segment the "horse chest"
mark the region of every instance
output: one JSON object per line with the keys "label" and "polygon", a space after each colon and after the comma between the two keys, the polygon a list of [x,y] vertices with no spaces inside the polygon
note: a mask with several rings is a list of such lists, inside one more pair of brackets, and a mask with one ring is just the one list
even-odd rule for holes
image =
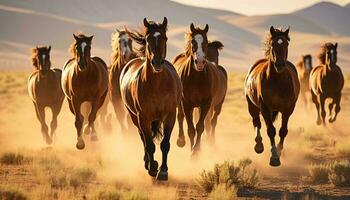
{"label": "horse chest", "polygon": [[184,101],[190,102],[196,104],[200,103],[204,100],[206,100],[209,98],[210,98],[212,91],[212,86],[211,82],[208,78],[196,79],[192,79],[190,78],[183,81],[183,94]]}

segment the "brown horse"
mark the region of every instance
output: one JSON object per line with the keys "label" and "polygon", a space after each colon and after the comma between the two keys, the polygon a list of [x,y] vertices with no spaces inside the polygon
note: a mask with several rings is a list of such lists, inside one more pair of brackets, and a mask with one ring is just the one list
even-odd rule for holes
{"label": "brown horse", "polygon": [[[211,120],[212,131],[209,137],[214,138],[216,125],[218,116],[220,113],[225,98],[227,87],[227,75],[225,69],[221,67],[219,67],[207,60],[207,54],[208,46],[207,33],[209,28],[208,24],[203,30],[191,24],[190,27],[190,31],[186,35],[186,51],[174,58],[173,62],[181,79],[183,86],[183,93],[181,105],[178,112],[179,134],[177,145],[182,148],[185,144],[185,141],[183,127],[183,120],[185,115],[188,126],[188,133],[191,144],[191,149],[195,155],[200,150],[201,140],[201,136],[204,130],[204,121],[210,109],[213,109],[213,114]],[[193,111],[195,107],[199,107],[200,115],[195,128],[193,122]],[[197,132],[196,143],[194,141]]]}
{"label": "brown horse", "polygon": [[298,72],[298,75],[300,83],[300,94],[304,104],[305,108],[307,108],[309,96],[310,89],[309,84],[309,79],[312,68],[312,56],[309,54],[305,55],[303,55],[301,60],[297,63],[296,68]]}
{"label": "brown horse", "polygon": [[[317,113],[317,124],[319,125],[322,123],[325,125],[325,118],[326,114],[325,107],[325,100],[331,97],[332,101],[329,105],[329,122],[332,123],[335,121],[337,116],[340,111],[341,92],[344,86],[344,78],[342,72],[340,68],[337,64],[337,48],[338,44],[336,42],[334,45],[331,43],[326,43],[322,45],[321,50],[319,57],[321,64],[316,67],[311,71],[310,80],[310,85],[313,103],[316,105]],[[335,104],[335,114],[333,117],[333,108]],[[320,114],[322,118],[322,122],[321,121]]]}
{"label": "brown horse", "polygon": [[217,40],[210,42],[208,44],[207,55],[207,59],[212,62],[213,62],[217,65],[220,65],[218,64],[219,62],[219,50],[223,50],[221,49],[225,46],[219,41],[215,41]]}
{"label": "brown horse", "polygon": [[125,120],[127,116],[127,112],[122,101],[120,90],[119,79],[120,81],[120,75],[126,64],[131,60],[137,57],[136,53],[133,50],[132,44],[132,40],[124,30],[120,30],[116,29],[116,32],[112,36],[112,50],[113,52],[111,58],[111,65],[109,71],[109,93],[111,100],[115,113],[120,125],[122,132],[125,132],[126,130]]}
{"label": "brown horse", "polygon": [[[140,33],[136,32],[130,32],[126,30],[127,34],[136,42],[142,46],[139,50],[140,57],[132,60],[125,66],[121,74],[120,79],[121,94],[124,104],[128,110],[134,124],[138,128],[144,147],[145,153],[144,157],[145,167],[151,177],[157,176],[157,180],[168,180],[168,175],[167,158],[170,147],[169,142],[176,117],[176,109],[179,104],[181,99],[182,89],[181,83],[175,69],[169,61],[165,60],[166,54],[166,44],[167,38],[166,34],[167,26],[167,21],[166,17],[161,24],[152,21],[148,21],[145,17],[143,21],[144,27],[144,31]],[[160,127],[163,122],[163,138],[160,146],[162,153],[162,163],[158,174],[158,163],[154,159],[155,145],[153,139],[160,135]]]}
{"label": "brown horse", "polygon": [[[266,58],[258,60],[250,69],[245,80],[245,91],[249,112],[253,120],[253,124],[256,130],[256,142],[255,149],[256,153],[262,153],[264,149],[260,132],[261,124],[259,115],[261,113],[266,123],[267,131],[271,144],[271,151],[272,155],[270,159],[270,166],[280,166],[280,159],[279,157],[283,147],[284,140],[288,132],[288,122],[289,118],[293,112],[297,101],[300,89],[297,72],[293,64],[287,60],[288,53],[289,37],[289,28],[285,31],[275,29],[271,26],[269,35],[266,40],[266,50],[265,54]],[[282,115],[282,125],[279,131],[280,141],[277,150],[275,143],[276,130],[273,124],[279,111]]]}
{"label": "brown horse", "polygon": [[[47,144],[51,144],[55,131],[57,127],[57,117],[61,109],[64,98],[64,95],[60,84],[62,71],[56,68],[52,69],[51,68],[50,54],[51,46],[47,47],[37,47],[32,49],[32,62],[35,70],[30,76],[28,80],[28,92],[30,97],[33,102],[35,109],[37,117],[41,124],[41,131],[45,140]],[[50,126],[51,132],[49,136],[48,132],[48,127],[45,122],[45,107],[49,107],[52,111],[52,120]]]}
{"label": "brown horse", "polygon": [[87,134],[91,133],[91,140],[96,142],[97,137],[94,125],[94,122],[96,118],[96,113],[103,104],[108,91],[108,76],[107,67],[104,61],[98,57],[91,57],[91,43],[93,36],[88,37],[81,33],[77,35],[73,34],[75,40],[70,49],[74,57],[67,61],[64,66],[61,83],[64,92],[68,100],[70,110],[75,116],[75,125],[77,132],[77,139],[78,141],[76,145],[77,149],[84,149],[85,145],[82,135],[82,129],[84,118],[81,113],[81,104],[88,101],[91,105],[91,110],[88,119],[88,123],[84,129],[84,133]]}

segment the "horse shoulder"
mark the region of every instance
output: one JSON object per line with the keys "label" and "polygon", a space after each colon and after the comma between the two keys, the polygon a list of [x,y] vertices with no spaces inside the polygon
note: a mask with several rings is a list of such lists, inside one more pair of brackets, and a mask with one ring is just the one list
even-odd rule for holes
{"label": "horse shoulder", "polygon": [[102,59],[99,57],[95,56],[95,57],[90,58],[95,62],[93,63],[97,64],[98,63],[102,65],[104,68],[105,69],[108,71],[108,68],[106,64],[103,59]]}
{"label": "horse shoulder", "polygon": [[36,84],[38,75],[38,71],[35,71],[29,76],[28,81],[28,93],[30,97],[33,102],[36,102],[36,98],[35,89]]}

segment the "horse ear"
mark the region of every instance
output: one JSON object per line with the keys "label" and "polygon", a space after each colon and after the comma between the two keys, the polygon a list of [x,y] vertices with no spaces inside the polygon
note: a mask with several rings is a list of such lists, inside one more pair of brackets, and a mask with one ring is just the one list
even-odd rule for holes
{"label": "horse ear", "polygon": [[270,28],[270,33],[273,37],[275,33],[275,29],[272,25]]}
{"label": "horse ear", "polygon": [[337,50],[338,44],[338,43],[335,43],[335,47]]}
{"label": "horse ear", "polygon": [[209,29],[209,27],[207,23],[204,29],[204,32],[207,33]]}
{"label": "horse ear", "polygon": [[52,51],[51,50],[51,44],[48,48],[48,52]]}
{"label": "horse ear", "polygon": [[167,25],[168,21],[166,17],[164,17],[162,24],[165,29],[167,28]]}
{"label": "horse ear", "polygon": [[194,24],[192,22],[190,26],[190,31],[193,33],[195,30]]}
{"label": "horse ear", "polygon": [[119,35],[121,31],[117,28],[116,27],[116,31],[118,32]]}
{"label": "horse ear", "polygon": [[88,37],[89,42],[91,42],[94,36],[95,35],[90,35],[92,36]]}
{"label": "horse ear", "polygon": [[289,34],[290,26],[287,26],[289,27],[285,30],[287,31],[284,31],[284,33],[287,37]]}
{"label": "horse ear", "polygon": [[73,32],[73,36],[76,41],[78,41],[79,37],[78,39],[78,35],[77,37]]}
{"label": "horse ear", "polygon": [[149,27],[149,23],[147,19],[145,18],[144,17],[143,22],[144,25],[147,29]]}

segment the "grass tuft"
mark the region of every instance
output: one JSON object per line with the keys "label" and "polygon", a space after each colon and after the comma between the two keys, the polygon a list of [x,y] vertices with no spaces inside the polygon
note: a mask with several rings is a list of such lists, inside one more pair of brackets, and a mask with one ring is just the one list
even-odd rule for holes
{"label": "grass tuft", "polygon": [[0,163],[7,165],[19,165],[31,162],[31,159],[27,158],[23,155],[19,153],[7,152],[8,153],[3,153],[0,158]]}
{"label": "grass tuft", "polygon": [[308,167],[308,171],[309,175],[305,180],[311,183],[318,184],[325,184],[329,182],[328,177],[329,171],[329,166],[321,164],[319,165],[312,165]]}
{"label": "grass tuft", "polygon": [[349,161],[344,160],[342,161],[336,161],[331,164],[330,167],[329,179],[332,184],[336,186],[350,186],[350,165]]}
{"label": "grass tuft", "polygon": [[216,200],[232,200],[237,199],[236,195],[235,195],[237,192],[234,187],[229,187],[224,184],[219,184],[213,189],[209,195],[209,199]]}
{"label": "grass tuft", "polygon": [[0,199],[3,200],[26,200],[28,199],[24,193],[24,192],[17,188],[9,187],[0,186]]}

